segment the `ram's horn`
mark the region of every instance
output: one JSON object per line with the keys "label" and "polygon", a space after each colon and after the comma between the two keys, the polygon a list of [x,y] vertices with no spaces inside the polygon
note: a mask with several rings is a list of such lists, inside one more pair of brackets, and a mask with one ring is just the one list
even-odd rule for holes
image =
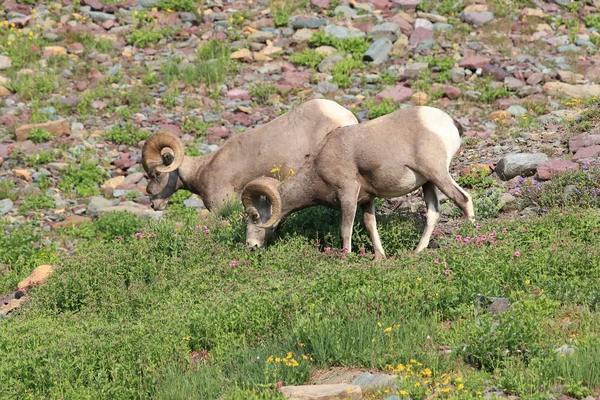
{"label": "ram's horn", "polygon": [[164,173],[175,171],[182,163],[184,159],[184,149],[180,140],[172,134],[162,132],[153,135],[146,140],[142,152],[142,163],[145,170],[149,173],[153,172]]}
{"label": "ram's horn", "polygon": [[270,228],[279,220],[281,213],[282,207],[280,195],[276,187],[281,183],[274,178],[262,177],[254,180],[247,184],[242,193],[242,202],[246,210],[254,206],[254,202],[259,196],[264,195],[271,204],[271,216],[267,222],[263,224],[257,224],[257,227],[262,228]]}

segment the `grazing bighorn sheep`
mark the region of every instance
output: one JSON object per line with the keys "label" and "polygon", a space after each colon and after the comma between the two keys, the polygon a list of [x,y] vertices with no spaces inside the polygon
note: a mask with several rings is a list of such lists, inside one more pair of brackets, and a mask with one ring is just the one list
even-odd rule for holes
{"label": "grazing bighorn sheep", "polygon": [[343,210],[341,232],[344,250],[351,251],[352,230],[357,204],[362,206],[364,223],[372,241],[376,259],[384,258],[385,254],[376,227],[374,201],[376,197],[387,198],[405,195],[421,187],[427,207],[427,224],[416,251],[420,251],[427,247],[435,225],[439,218],[440,209],[438,188],[458,205],[470,221],[474,219],[473,204],[470,196],[455,183],[448,171],[451,159],[458,150],[461,142],[462,127],[447,114],[439,109],[428,107],[416,107],[397,111],[359,125],[338,128],[326,137],[318,151],[313,154],[294,176],[282,182],[272,178],[262,177],[251,181],[242,191],[242,201],[250,220],[247,227],[247,244],[251,247],[262,247],[282,220],[295,211],[315,205],[322,205]]}
{"label": "grazing bighorn sheep", "polygon": [[206,207],[210,210],[220,207],[235,194],[239,196],[244,186],[253,179],[267,174],[276,166],[285,166],[285,171],[298,169],[313,152],[317,150],[320,142],[332,131],[338,127],[357,124],[357,119],[350,111],[333,101],[321,99],[307,101],[290,112],[276,118],[265,125],[235,136],[228,140],[216,151],[206,156],[195,157],[185,156],[183,145],[177,137],[167,133],[158,133],[149,138],[144,145],[142,153],[142,164],[150,179],[146,189],[150,197],[152,207],[156,210],[165,208],[169,198],[179,189],[186,189],[200,196]]}

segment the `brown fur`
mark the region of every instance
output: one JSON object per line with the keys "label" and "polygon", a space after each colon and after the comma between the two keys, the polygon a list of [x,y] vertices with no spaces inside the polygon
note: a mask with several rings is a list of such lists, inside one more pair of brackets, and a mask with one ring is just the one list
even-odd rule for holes
{"label": "brown fur", "polygon": [[[376,228],[374,209],[374,199],[402,196],[422,187],[428,207],[428,224],[416,251],[426,247],[439,215],[439,202],[436,187],[457,203],[469,219],[473,219],[473,207],[470,196],[459,187],[449,175],[447,162],[458,148],[460,140],[451,118],[439,110],[423,107],[415,107],[398,111],[361,124],[336,129],[323,142],[319,151],[306,162],[298,173],[278,186],[277,191],[280,196],[281,211],[279,215],[261,216],[265,229],[269,230],[266,236],[290,213],[316,204],[342,209],[342,236],[345,249],[351,250],[351,233],[357,204],[363,208],[364,222],[373,242],[376,258],[383,258],[384,254]],[[248,227],[247,240],[249,245],[263,245],[250,236],[257,227]],[[423,116],[431,116],[435,121],[423,121]],[[436,127],[437,133],[430,130],[431,126]],[[455,143],[457,148],[447,148]]]}
{"label": "brown fur", "polygon": [[166,206],[166,200],[177,190],[183,188],[199,195],[207,208],[211,210],[221,206],[235,195],[239,197],[244,186],[252,180],[261,176],[271,176],[271,170],[276,166],[284,166],[286,175],[290,169],[297,171],[306,160],[317,148],[326,135],[337,127],[359,123],[352,113],[335,102],[328,100],[312,100],[306,102],[289,112],[258,128],[239,134],[228,140],[217,151],[206,156],[196,157],[185,156],[183,161],[177,170],[166,174],[160,174],[149,182],[147,189],[151,197],[153,207],[160,208]]}

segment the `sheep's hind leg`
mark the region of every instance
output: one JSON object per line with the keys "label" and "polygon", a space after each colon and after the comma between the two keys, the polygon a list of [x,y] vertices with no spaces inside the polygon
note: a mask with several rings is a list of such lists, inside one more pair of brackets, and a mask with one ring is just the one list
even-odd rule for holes
{"label": "sheep's hind leg", "polygon": [[432,182],[426,182],[422,187],[424,200],[427,206],[426,225],[425,229],[418,245],[415,251],[417,253],[421,251],[427,247],[436,224],[439,219],[441,210],[440,207],[438,189]]}
{"label": "sheep's hind leg", "polygon": [[456,203],[461,209],[468,220],[472,222],[474,221],[474,206],[470,195],[465,191],[455,182],[446,170],[444,173],[428,179],[436,185],[445,195]]}
{"label": "sheep's hind leg", "polygon": [[341,234],[343,243],[343,248],[348,252],[352,252],[351,243],[354,219],[355,219],[358,197],[360,186],[357,185],[356,187],[343,189],[339,192],[338,196],[340,203],[342,214]]}
{"label": "sheep's hind leg", "polygon": [[372,243],[374,251],[375,256],[375,260],[380,260],[385,258],[385,253],[381,243],[376,224],[375,209],[374,199],[369,202],[362,205],[363,219],[364,224],[370,236]]}

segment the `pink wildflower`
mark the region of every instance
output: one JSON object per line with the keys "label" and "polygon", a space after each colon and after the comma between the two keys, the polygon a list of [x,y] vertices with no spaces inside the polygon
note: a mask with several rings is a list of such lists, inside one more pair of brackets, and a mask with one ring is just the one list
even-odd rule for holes
{"label": "pink wildflower", "polygon": [[541,294],[540,293],[540,292],[537,288],[535,291],[534,289],[534,294],[537,295]]}
{"label": "pink wildflower", "polygon": [[447,275],[451,274],[451,270],[450,269],[446,269],[444,272],[445,275]]}
{"label": "pink wildflower", "polygon": [[481,226],[478,222],[476,225],[476,229],[479,229]]}
{"label": "pink wildflower", "polygon": [[434,262],[435,264],[439,264],[439,259],[435,259]]}
{"label": "pink wildflower", "polygon": [[456,235],[455,237],[455,241],[459,242],[462,241],[462,236],[460,235]]}
{"label": "pink wildflower", "polygon": [[236,260],[231,260],[229,263],[230,266],[235,267],[238,265],[238,261]]}
{"label": "pink wildflower", "polygon": [[518,251],[517,251],[514,253],[514,257],[520,257],[521,253]]}
{"label": "pink wildflower", "polygon": [[502,232],[505,233],[507,232],[507,228],[503,227],[505,228],[502,228]]}
{"label": "pink wildflower", "polygon": [[331,248],[329,247],[325,247],[325,252],[331,252]]}

